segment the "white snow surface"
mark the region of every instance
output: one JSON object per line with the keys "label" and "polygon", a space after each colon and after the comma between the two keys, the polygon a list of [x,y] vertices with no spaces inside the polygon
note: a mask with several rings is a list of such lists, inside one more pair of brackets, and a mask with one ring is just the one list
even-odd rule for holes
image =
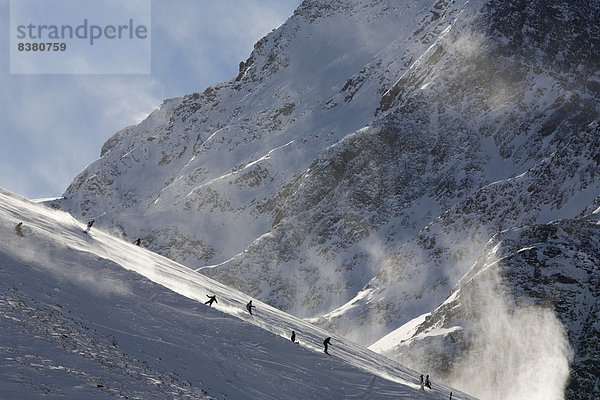
{"label": "white snow surface", "polygon": [[[0,399],[68,398],[189,399],[448,399],[450,389],[434,383],[433,390],[419,391],[417,373],[367,349],[333,335],[329,356],[322,352],[322,341],[330,333],[254,299],[255,311],[252,317],[244,308],[250,297],[216,282],[182,265],[95,228],[87,235],[83,233],[84,225],[69,215],[0,190],[0,340]],[[219,302],[211,307],[204,305],[207,294],[215,294]],[[300,343],[294,345],[288,338],[293,329]],[[454,391],[454,400],[471,398]],[[14,228],[17,222],[23,222],[20,236]]]}
{"label": "white snow surface", "polygon": [[425,322],[427,316],[432,313],[426,313],[415,318],[405,324],[382,338],[373,344],[369,346],[370,349],[379,353],[384,353],[393,349],[404,341],[409,339],[414,335],[421,324]]}

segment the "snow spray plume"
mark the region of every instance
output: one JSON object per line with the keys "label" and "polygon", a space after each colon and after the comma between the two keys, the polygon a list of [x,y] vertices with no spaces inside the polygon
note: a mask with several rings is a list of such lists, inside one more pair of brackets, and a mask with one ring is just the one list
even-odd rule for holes
{"label": "snow spray plume", "polygon": [[73,230],[72,222],[73,218],[67,214],[14,199],[5,207],[20,206],[19,213],[27,214],[29,218],[24,220],[23,229],[24,236],[20,237],[14,233],[13,216],[6,215],[6,210],[0,209],[0,230],[4,233],[0,243],[0,257],[9,264],[18,263],[46,272],[59,282],[79,285],[85,289],[104,296],[127,295],[129,291],[127,284],[108,275],[106,269],[113,263],[89,252],[81,243],[88,243],[80,237],[86,236],[79,229]]}
{"label": "snow spray plume", "polygon": [[503,287],[499,274],[499,262],[492,262],[471,278],[471,282],[465,282],[460,290],[460,303],[470,308],[477,319],[470,334],[471,346],[466,356],[455,365],[448,379],[448,383],[483,400],[509,399],[548,400],[559,400],[564,398],[564,391],[568,381],[571,352],[565,329],[552,310],[533,305],[516,304]]}

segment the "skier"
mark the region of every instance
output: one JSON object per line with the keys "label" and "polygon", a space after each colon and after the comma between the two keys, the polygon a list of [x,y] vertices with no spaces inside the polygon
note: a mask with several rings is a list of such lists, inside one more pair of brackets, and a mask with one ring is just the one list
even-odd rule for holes
{"label": "skier", "polygon": [[250,300],[248,304],[247,302],[246,308],[251,315],[252,315],[252,308],[256,306],[253,306],[252,304],[252,300]]}
{"label": "skier", "polygon": [[429,375],[426,375],[424,386],[430,389],[431,389],[431,384],[429,379]]}
{"label": "skier", "polygon": [[20,222],[16,224],[15,229],[17,235],[21,237],[23,237],[24,236],[22,231],[21,228],[23,223],[21,222]]}
{"label": "skier", "polygon": [[137,239],[136,239],[134,243],[136,244],[134,245],[140,246],[141,244],[141,239],[139,238]]}
{"label": "skier", "polygon": [[323,342],[324,347],[324,351],[326,354],[330,354],[328,352],[328,347],[330,343],[331,337],[327,337]]}
{"label": "skier", "polygon": [[290,338],[292,342],[296,342],[296,336],[295,331],[292,331],[291,338]]}
{"label": "skier", "polygon": [[213,296],[205,295],[210,299],[203,304],[205,304],[209,306],[211,306],[213,302],[219,303],[218,302],[216,298],[216,295],[211,295]]}
{"label": "skier", "polygon": [[422,374],[420,376],[420,390],[424,390],[424,378]]}
{"label": "skier", "polygon": [[450,392],[450,395],[449,400],[452,400],[453,392]]}
{"label": "skier", "polygon": [[95,221],[94,220],[90,220],[87,224],[87,229],[83,232],[87,234],[90,230]]}

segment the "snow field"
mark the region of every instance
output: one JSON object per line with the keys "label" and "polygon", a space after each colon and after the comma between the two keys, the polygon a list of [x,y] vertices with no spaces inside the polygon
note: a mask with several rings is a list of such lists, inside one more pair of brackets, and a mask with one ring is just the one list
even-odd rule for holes
{"label": "snow field", "polygon": [[[329,357],[322,352],[322,340],[330,334],[256,300],[253,317],[244,310],[249,297],[165,258],[93,228],[88,236],[83,233],[84,225],[65,213],[52,210],[0,190],[0,275],[0,384],[3,388],[2,399],[62,398],[197,399],[398,399],[447,399],[450,390],[434,384],[434,391],[418,391],[418,374],[360,346],[333,336]],[[210,308],[204,305],[206,294],[216,294],[218,302]],[[23,221],[23,238],[15,234],[14,224]],[[299,345],[289,342],[291,330],[296,330]],[[468,399],[456,392],[453,398]]]}

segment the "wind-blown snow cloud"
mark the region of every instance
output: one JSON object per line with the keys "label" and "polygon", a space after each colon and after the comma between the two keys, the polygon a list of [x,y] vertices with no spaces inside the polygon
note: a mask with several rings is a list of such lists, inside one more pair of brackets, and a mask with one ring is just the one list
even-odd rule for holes
{"label": "wind-blown snow cloud", "polygon": [[[29,221],[25,221],[23,230],[25,237],[21,237],[12,234],[5,236],[0,244],[0,252],[3,256],[2,262],[9,265],[14,264],[23,264],[44,272],[50,274],[66,286],[77,286],[88,292],[107,297],[122,296],[130,296],[130,288],[128,283],[105,274],[102,270],[98,270],[97,266],[114,264],[109,260],[102,259],[90,253],[73,249],[66,251],[65,247],[58,246],[49,240],[41,247],[38,240],[46,240],[46,237],[32,241],[27,239],[33,234]],[[14,231],[14,227],[1,223],[0,228],[5,232]]]}
{"label": "wind-blown snow cloud", "polygon": [[499,246],[496,246],[477,262],[457,286],[451,296],[433,312],[421,315],[373,345],[372,349],[383,352],[416,370],[432,374],[433,378],[483,400],[516,399],[541,400],[562,400],[568,383],[573,355],[567,335],[567,330],[557,316],[553,308],[526,297],[513,286],[520,283],[504,280],[503,275],[510,261],[500,262]]}
{"label": "wind-blown snow cloud", "polygon": [[463,390],[482,399],[502,399],[519,398],[535,400],[563,399],[565,389],[569,374],[569,348],[564,329],[553,313],[548,310],[532,308],[521,309],[510,312],[499,301],[492,312],[481,322],[482,334],[468,358],[462,363],[463,367],[451,381]]}
{"label": "wind-blown snow cloud", "polygon": [[472,331],[472,345],[467,356],[456,364],[448,380],[453,386],[484,400],[505,399],[556,400],[564,399],[564,391],[569,379],[569,366],[572,355],[565,328],[552,310],[535,305],[515,304],[513,299],[502,291],[497,269],[490,273],[484,272],[487,276],[477,284],[475,297],[479,300],[474,313],[479,316]]}

